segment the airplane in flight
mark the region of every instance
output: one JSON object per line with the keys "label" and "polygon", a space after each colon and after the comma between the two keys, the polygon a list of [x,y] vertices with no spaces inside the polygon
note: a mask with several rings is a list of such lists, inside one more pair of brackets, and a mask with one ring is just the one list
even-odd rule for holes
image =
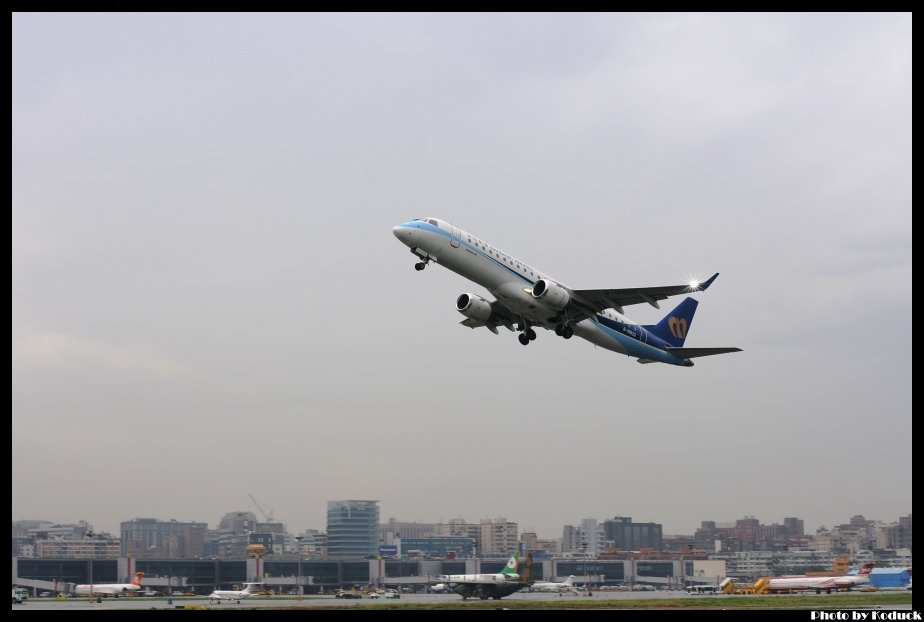
{"label": "airplane in flight", "polygon": [[499,599],[526,587],[530,584],[531,562],[531,556],[527,558],[522,575],[517,573],[519,556],[519,551],[512,555],[503,569],[498,573],[485,573],[454,575],[439,575],[436,579],[444,583],[436,585],[446,586],[462,596],[464,600],[470,597],[477,597],[483,600],[490,598]]}
{"label": "airplane in flight", "polygon": [[849,591],[854,587],[865,584],[869,582],[869,575],[875,564],[865,564],[857,573],[834,576],[786,576],[769,578],[768,589],[773,592],[808,591],[813,590],[817,593],[841,590]]}
{"label": "airplane in flight", "polygon": [[255,587],[261,583],[243,583],[243,590],[215,590],[207,596],[211,605],[211,603],[215,602],[220,605],[222,600],[235,601],[240,604],[241,600],[252,595]]}
{"label": "airplane in flight", "polygon": [[74,591],[75,595],[82,596],[111,596],[116,597],[135,592],[141,589],[141,580],[145,573],[140,571],[135,573],[134,579],[129,583],[110,583],[88,584],[80,584],[75,586]]}
{"label": "airplane in flight", "polygon": [[688,348],[684,346],[698,302],[689,296],[656,325],[638,325],[623,314],[624,307],[645,302],[660,309],[659,301],[675,295],[704,291],[716,280],[718,273],[701,283],[696,281],[681,285],[614,289],[571,289],[535,268],[445,221],[433,218],[411,220],[395,226],[392,233],[420,260],[415,266],[419,272],[433,261],[486,288],[496,298],[491,302],[473,293],[463,293],[456,299],[456,309],[466,318],[461,324],[471,328],[484,327],[497,335],[499,325],[520,333],[517,339],[525,346],[537,338],[536,327],[551,330],[566,340],[576,335],[600,347],[638,359],[639,363],[662,363],[691,367],[694,358],[740,351],[737,347]]}
{"label": "airplane in flight", "polygon": [[530,586],[529,590],[535,592],[561,592],[578,591],[573,584],[575,577],[574,575],[570,575],[566,580],[561,582],[547,581],[543,581],[535,582]]}

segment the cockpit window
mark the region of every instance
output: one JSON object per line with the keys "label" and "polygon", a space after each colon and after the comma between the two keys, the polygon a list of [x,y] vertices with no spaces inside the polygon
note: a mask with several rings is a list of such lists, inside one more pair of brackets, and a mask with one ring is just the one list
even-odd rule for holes
{"label": "cockpit window", "polygon": [[432,225],[437,226],[439,226],[437,221],[434,219],[428,219],[427,222]]}

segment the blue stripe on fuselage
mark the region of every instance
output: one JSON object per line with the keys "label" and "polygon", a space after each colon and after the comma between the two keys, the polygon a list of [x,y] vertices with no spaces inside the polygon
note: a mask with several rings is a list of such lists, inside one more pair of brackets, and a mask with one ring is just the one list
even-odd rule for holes
{"label": "blue stripe on fuselage", "polygon": [[621,322],[598,314],[596,317],[597,321],[614,330],[624,334],[631,338],[641,341],[644,334],[644,343],[659,349],[664,350],[668,344],[663,340],[641,326],[634,324]]}
{"label": "blue stripe on fuselage", "polygon": [[635,337],[619,328],[612,327],[613,325],[637,329],[636,334],[644,328],[617,322],[598,314],[591,321],[608,336],[619,342],[626,350],[628,355],[633,357],[652,360],[677,365],[683,365],[683,360],[673,355],[656,345],[642,343]]}

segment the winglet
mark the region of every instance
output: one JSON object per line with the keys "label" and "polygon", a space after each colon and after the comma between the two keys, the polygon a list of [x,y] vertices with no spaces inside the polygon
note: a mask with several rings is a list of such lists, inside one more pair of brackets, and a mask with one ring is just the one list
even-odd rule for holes
{"label": "winglet", "polygon": [[715,273],[711,278],[704,282],[694,289],[694,291],[705,291],[714,281],[719,275],[719,273]]}

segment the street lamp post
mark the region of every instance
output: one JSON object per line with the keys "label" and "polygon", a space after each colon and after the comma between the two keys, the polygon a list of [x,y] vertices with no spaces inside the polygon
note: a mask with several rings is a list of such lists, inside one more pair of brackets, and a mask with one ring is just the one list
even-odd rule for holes
{"label": "street lamp post", "polygon": [[589,576],[587,573],[587,553],[588,543],[586,539],[582,539],[581,546],[581,550],[583,561],[583,567],[585,578],[585,596],[591,596],[590,587],[590,581]]}
{"label": "street lamp post", "polygon": [[301,600],[303,596],[302,575],[302,555],[301,542],[304,536],[296,536],[298,561],[297,562],[297,596],[298,600]]}

